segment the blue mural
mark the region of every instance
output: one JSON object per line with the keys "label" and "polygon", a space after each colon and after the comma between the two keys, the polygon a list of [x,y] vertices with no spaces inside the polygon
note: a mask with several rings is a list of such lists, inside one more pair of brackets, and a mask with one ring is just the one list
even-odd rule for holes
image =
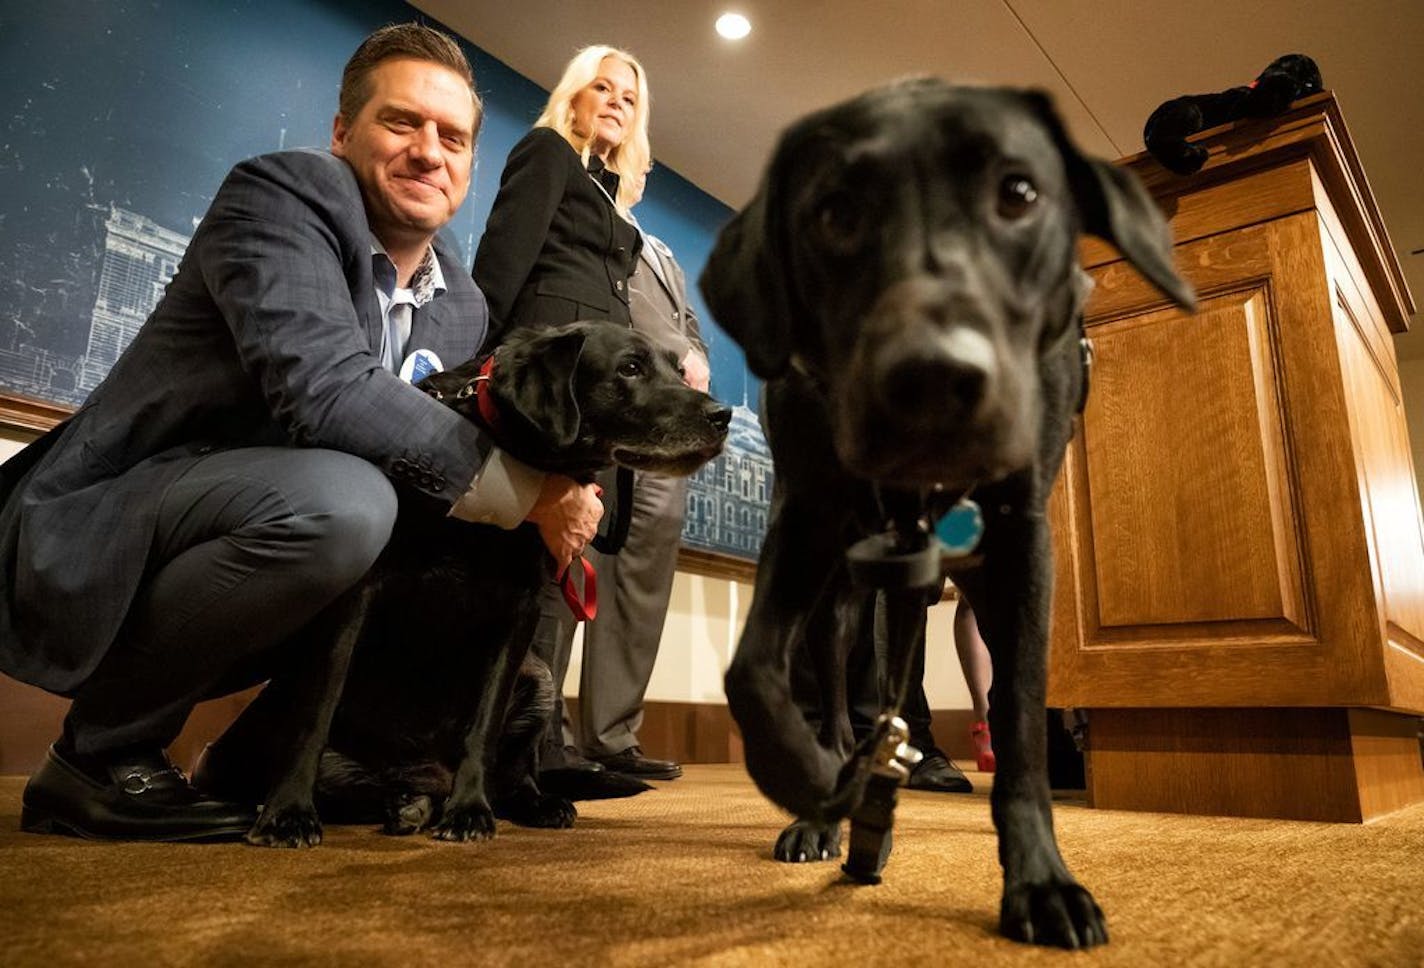
{"label": "blue mural", "polygon": [[[162,295],[194,229],[230,166],[243,158],[288,147],[327,145],[343,63],[367,33],[385,23],[427,18],[395,0],[229,0],[218,5],[171,0],[48,0],[44,4],[0,5],[0,392],[77,406],[104,376]],[[764,532],[771,477],[769,456],[756,421],[757,386],[738,347],[715,326],[696,291],[690,293],[711,355],[713,394],[735,406],[733,445],[692,481],[684,540],[691,546],[754,558]],[[471,196],[447,230],[468,261],[477,246],[508,151],[535,119],[548,93],[476,47],[466,44],[486,107]],[[661,164],[654,169],[638,213],[641,224],[672,247],[691,281],[697,279],[728,208]]]}

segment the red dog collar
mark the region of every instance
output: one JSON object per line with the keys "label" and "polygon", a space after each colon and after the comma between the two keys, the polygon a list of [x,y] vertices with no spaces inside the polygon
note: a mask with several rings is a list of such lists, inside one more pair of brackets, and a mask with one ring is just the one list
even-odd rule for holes
{"label": "red dog collar", "polygon": [[495,360],[495,355],[491,354],[482,365],[477,376],[472,382],[474,389],[478,410],[487,427],[492,434],[497,434],[499,427],[499,416],[498,409],[489,390],[490,382],[494,368]]}

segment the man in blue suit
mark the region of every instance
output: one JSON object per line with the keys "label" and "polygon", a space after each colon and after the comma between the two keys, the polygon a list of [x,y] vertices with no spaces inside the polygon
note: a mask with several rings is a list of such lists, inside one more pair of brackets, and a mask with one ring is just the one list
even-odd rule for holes
{"label": "man in blue suit", "polygon": [[254,158],[235,167],[220,189],[159,305],[107,378],[74,416],[0,468],[0,671],[74,700],[61,736],[25,789],[22,827],[94,837],[168,840],[241,835],[252,824],[251,810],[201,797],[163,755],[197,701],[263,681],[305,648],[300,631],[321,609],[362,577],[384,547],[395,521],[398,495],[460,518],[511,528],[531,520],[561,568],[592,537],[602,508],[593,488],[524,467],[499,451],[475,426],[401,379],[402,362],[423,350],[449,366],[475,355],[487,331],[486,302],[439,232],[466,197],[481,109],[468,62],[454,40],[426,27],[408,24],[382,28],[362,43],[345,69],[330,151],[289,151]]}

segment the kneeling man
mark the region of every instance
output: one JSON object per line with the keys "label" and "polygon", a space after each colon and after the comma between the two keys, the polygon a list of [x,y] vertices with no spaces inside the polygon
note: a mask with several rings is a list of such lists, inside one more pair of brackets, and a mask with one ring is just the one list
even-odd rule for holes
{"label": "kneeling man", "polygon": [[466,198],[481,110],[469,63],[454,40],[422,25],[384,27],[366,39],[345,67],[330,151],[286,151],[241,162],[223,183],[161,302],[106,379],[72,418],[0,467],[0,672],[73,699],[62,734],[23,792],[24,829],[103,838],[190,839],[240,836],[255,821],[251,809],[204,798],[164,756],[196,702],[262,682],[299,657],[302,626],[364,575],[390,537],[400,484],[458,517],[511,527],[531,520],[562,569],[593,535],[602,509],[593,487],[526,468],[497,450],[474,425],[397,376],[407,350],[429,349],[450,366],[475,355],[487,331],[486,303],[451,247],[437,235]]}

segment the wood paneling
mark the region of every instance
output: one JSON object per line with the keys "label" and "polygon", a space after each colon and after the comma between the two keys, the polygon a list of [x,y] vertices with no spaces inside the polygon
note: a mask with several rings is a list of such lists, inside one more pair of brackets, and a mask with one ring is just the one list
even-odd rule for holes
{"label": "wood paneling", "polygon": [[1088,409],[1068,454],[1055,500],[1068,525],[1057,528],[1058,587],[1073,590],[1073,602],[1063,598],[1052,659],[1051,703],[1070,706],[1389,705],[1382,656],[1359,648],[1359,630],[1375,622],[1369,542],[1340,509],[1361,506],[1318,218],[1302,213],[1178,246],[1178,264],[1198,289],[1202,305],[1194,316],[1170,309],[1148,284],[1120,262],[1092,270],[1099,283],[1088,308],[1087,331],[1099,348]]}
{"label": "wood paneling", "polygon": [[1306,613],[1299,574],[1299,532],[1287,482],[1280,387],[1273,360],[1269,293],[1262,284],[1208,298],[1193,318],[1168,309],[1093,326],[1098,371],[1082,426],[1094,548],[1092,561],[1099,594],[1099,624],[1104,627],[1277,618],[1303,633]]}
{"label": "wood paneling", "polygon": [[1402,393],[1392,341],[1383,327],[1374,304],[1360,288],[1335,235],[1326,229],[1323,235],[1332,288],[1331,306],[1344,379],[1346,410],[1356,448],[1355,465],[1365,528],[1375,569],[1383,637],[1418,661],[1397,667],[1390,680],[1401,686],[1419,676],[1424,656],[1424,528]]}
{"label": "wood paneling", "polygon": [[39,436],[70,416],[75,409],[70,406],[12,393],[0,393],[0,427],[10,431],[14,438],[28,440]]}
{"label": "wood paneling", "polygon": [[1088,724],[1090,771],[1088,795],[1092,805],[1117,809],[1359,823],[1424,798],[1417,719],[1390,713],[1338,708],[1206,709],[1091,709]]}
{"label": "wood paneling", "polygon": [[[664,701],[645,702],[643,723],[638,733],[641,746],[649,756],[672,759],[681,763],[739,763],[745,761],[741,736],[725,704]],[[932,729],[937,745],[953,759],[973,761],[976,753],[968,730],[974,721],[972,710],[933,710]],[[576,717],[577,697],[565,697],[571,714]]]}
{"label": "wood paneling", "polygon": [[[644,706],[644,718],[638,733],[640,744],[647,755],[683,763],[720,763],[741,762],[743,758],[741,738],[725,704],[657,701],[647,701]],[[578,697],[565,697],[569,717],[577,721]]]}
{"label": "wood paneling", "polygon": [[0,775],[23,775],[31,773],[43,762],[46,748],[60,735],[62,721],[70,702],[0,675]]}
{"label": "wood paneling", "polygon": [[[59,736],[69,701],[0,675],[0,775],[24,775],[34,771],[43,760],[47,748]],[[198,704],[179,736],[169,748],[168,753],[173,762],[186,771],[190,769],[206,744],[217,738],[260,690],[255,689]]]}
{"label": "wood paneling", "polygon": [[[646,702],[640,738],[647,754],[686,763],[738,763],[744,760],[741,738],[725,704],[660,701]],[[69,701],[0,675],[0,775],[28,775],[42,762],[47,746],[58,737]],[[219,736],[259,690],[252,690],[200,704],[169,752],[174,762],[186,770],[191,768],[204,746]],[[974,718],[971,710],[935,710],[932,726],[938,745],[954,759],[972,761],[975,753],[968,730]],[[567,698],[571,714],[576,715],[577,697]]]}
{"label": "wood paneling", "polygon": [[[1312,210],[1316,204],[1308,159],[1299,158],[1279,169],[1252,173],[1227,182],[1197,182],[1191,192],[1159,198],[1159,203],[1170,219],[1174,239],[1178,245],[1282,217]],[[1080,247],[1081,260],[1086,267],[1094,268],[1119,261],[1123,257],[1110,244],[1095,237],[1084,237]]]}
{"label": "wood paneling", "polygon": [[[1316,207],[1326,198],[1332,199],[1344,240],[1357,259],[1360,279],[1379,302],[1380,318],[1391,333],[1407,332],[1414,303],[1350,134],[1332,92],[1326,92],[1298,102],[1282,116],[1221,126],[1191,139],[1207,148],[1210,156],[1201,171],[1191,176],[1176,176],[1144,152],[1120,160],[1118,164],[1135,172],[1172,218],[1173,237],[1180,243],[1300,211],[1296,164],[1309,161]],[[1093,266],[1118,259],[1112,248],[1094,240],[1084,241],[1084,265]],[[1209,194],[1219,185],[1248,185],[1223,198]],[[1275,201],[1267,204],[1252,203],[1251,198],[1264,194]],[[1252,183],[1259,175],[1264,183],[1278,178],[1279,183],[1270,187]]]}
{"label": "wood paneling", "polygon": [[1367,709],[1349,709],[1348,717],[1352,757],[1360,813],[1364,820],[1386,814],[1424,799],[1424,773],[1421,769],[1420,748],[1420,721],[1414,717]]}
{"label": "wood paneling", "polygon": [[1143,176],[1172,219],[1178,266],[1200,293],[1195,314],[1177,312],[1109,248],[1086,243],[1082,254],[1098,284],[1086,310],[1086,329],[1097,350],[1092,392],[1051,504],[1058,558],[1049,702],[1094,710],[1090,767],[1097,804],[1105,806],[1326,819],[1360,819],[1424,796],[1412,719],[1374,710],[1424,711],[1424,532],[1392,340],[1414,309],[1332,98],[1305,101],[1283,119],[1235,126],[1205,137],[1212,157],[1201,175],[1179,179],[1141,156],[1123,162]]}

